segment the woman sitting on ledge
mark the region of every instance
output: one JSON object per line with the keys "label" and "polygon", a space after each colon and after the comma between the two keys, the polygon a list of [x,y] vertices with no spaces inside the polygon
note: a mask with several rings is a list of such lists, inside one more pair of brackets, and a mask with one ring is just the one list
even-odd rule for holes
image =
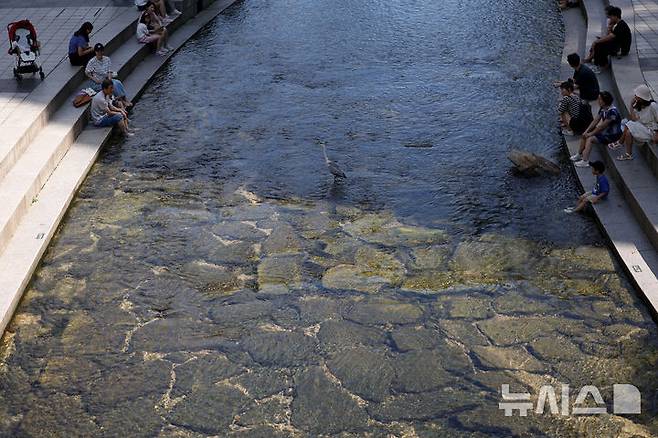
{"label": "woman sitting on ledge", "polygon": [[615,150],[624,145],[626,151],[616,159],[624,161],[633,159],[632,151],[633,141],[644,143],[658,140],[657,132],[658,130],[658,106],[652,97],[651,92],[647,85],[643,84],[635,88],[629,116],[630,120],[626,122],[623,134],[620,140],[608,145],[610,149]]}
{"label": "woman sitting on ledge", "polygon": [[68,54],[71,65],[76,66],[85,66],[90,59],[94,57],[94,50],[89,46],[90,36],[94,26],[89,22],[85,22],[78,31],[75,32],[70,41],[69,46]]}
{"label": "woman sitting on ledge", "polygon": [[137,26],[137,30],[136,35],[139,42],[143,44],[155,43],[156,47],[156,53],[161,56],[165,56],[170,51],[167,47],[168,34],[165,28],[161,28],[162,32],[152,31],[149,28],[151,21],[151,16],[146,12],[141,16]]}
{"label": "woman sitting on ledge", "polygon": [[114,95],[122,102],[125,107],[129,107],[133,104],[127,99],[125,89],[121,81],[113,78],[114,74],[111,68],[112,67],[110,58],[104,55],[104,47],[102,43],[97,43],[94,48],[95,57],[90,60],[86,67],[85,72],[90,81],[89,87],[98,92],[101,91],[103,81],[106,79],[112,80],[114,88]]}

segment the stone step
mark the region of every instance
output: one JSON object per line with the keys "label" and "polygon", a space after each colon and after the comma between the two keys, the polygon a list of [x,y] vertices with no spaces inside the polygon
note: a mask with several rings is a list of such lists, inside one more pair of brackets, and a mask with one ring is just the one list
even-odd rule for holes
{"label": "stone step", "polygon": [[[645,76],[642,72],[638,55],[636,42],[634,38],[629,54],[624,57],[612,59],[611,68],[614,88],[620,98],[617,105],[625,114],[629,113],[629,104],[632,100],[634,96],[634,89],[639,85],[645,83]],[[648,144],[638,144],[635,147],[641,157],[645,160],[655,177],[658,177],[658,146],[652,143]],[[622,17],[632,26],[635,20],[634,16],[635,12],[631,0],[620,0],[614,3],[622,9]]]}
{"label": "stone step", "polygon": [[[52,171],[38,194],[38,202],[28,203],[22,218],[17,224],[15,231],[0,254],[0,303],[0,333],[3,333],[12,316],[14,311],[40,260],[76,193],[95,161],[102,147],[111,138],[111,129],[88,128],[82,131]],[[120,74],[125,75],[131,72],[124,82],[130,98],[135,99],[140,95],[150,80],[166,63],[169,57],[147,56],[150,50],[133,39],[125,43],[112,57],[116,68],[121,61]],[[179,48],[204,26],[237,0],[218,0],[186,23],[189,13],[172,25],[179,28],[170,38],[171,47]]]}
{"label": "stone step", "polygon": [[[69,97],[86,79],[82,67],[72,67],[68,62],[63,62],[48,75],[30,94],[29,99],[19,105],[2,125],[3,134],[0,140],[0,179],[7,175],[12,167],[25,151],[30,143],[46,125],[57,109],[64,104]],[[137,15],[136,10],[128,9],[111,23],[92,35],[93,41],[103,42],[106,46],[106,50],[109,55],[129,39],[134,37]]]}
{"label": "stone step", "polygon": [[65,105],[40,132],[0,182],[0,234],[0,253],[4,249],[31,203],[36,201],[36,197],[52,172],[83,127],[82,117],[85,109],[76,109],[71,105]]}
{"label": "stone step", "polygon": [[[38,135],[29,143],[8,172],[0,182],[0,203],[3,207],[0,211],[0,252],[2,252],[13,234],[30,203],[36,201],[37,195],[54,169],[80,132],[87,123],[89,111],[88,106],[81,108],[75,108],[70,103],[82,85],[78,84],[72,93],[66,97],[61,107],[41,129]],[[151,47],[139,44],[134,36],[122,44],[112,55],[113,66],[122,78],[130,74],[137,64],[149,54]],[[183,20],[179,19],[169,25],[170,31]]]}
{"label": "stone step", "polygon": [[608,169],[609,174],[613,177],[624,196],[636,219],[656,250],[658,250],[658,181],[646,162],[640,158],[621,162],[615,159],[616,154],[601,144],[600,152]]}
{"label": "stone step", "polygon": [[[651,186],[656,187],[656,180],[647,163],[641,157],[631,162],[616,162],[606,146],[599,146],[592,151],[590,161],[599,159],[607,163],[609,177],[613,180],[609,199],[593,207],[598,224],[611,243],[611,247],[615,252],[625,270],[647,304],[654,317],[658,319],[658,255],[655,239],[649,238],[656,235],[655,227],[649,226],[649,222],[655,220],[655,208],[643,212],[645,206],[652,206],[651,197],[656,195]],[[587,22],[587,49],[599,32],[598,23],[604,14],[604,0],[584,0],[582,4]],[[626,110],[623,100],[627,101],[628,88],[619,88],[620,80],[623,69],[615,70],[615,66],[623,60],[613,60],[612,74],[599,75],[601,89],[616,91],[616,103],[622,112]],[[590,168],[573,168],[584,191],[590,189],[594,181]],[[576,38],[581,30],[573,15],[570,20],[565,20],[567,42]],[[566,137],[567,151],[571,155],[578,151],[579,139],[574,137]],[[563,58],[562,70],[563,75],[570,72],[566,59],[566,49]],[[628,10],[621,6],[625,15]],[[566,10],[565,17],[572,12]],[[653,205],[658,200],[654,196]],[[636,74],[639,70],[628,73]],[[638,174],[632,175],[635,170]]]}
{"label": "stone step", "polygon": [[607,22],[607,18],[605,14],[605,6],[601,0],[582,0],[581,4],[585,16],[587,28],[586,41],[586,45],[582,54],[581,52],[581,57],[584,57],[597,37],[605,33]]}

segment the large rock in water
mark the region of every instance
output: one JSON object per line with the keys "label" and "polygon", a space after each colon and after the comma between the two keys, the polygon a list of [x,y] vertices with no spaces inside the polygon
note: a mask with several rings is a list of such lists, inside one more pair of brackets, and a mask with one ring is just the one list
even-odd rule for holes
{"label": "large rock in water", "polygon": [[560,167],[548,159],[533,153],[516,149],[512,149],[508,154],[508,157],[515,166],[517,171],[526,175],[535,175],[539,173],[560,174]]}

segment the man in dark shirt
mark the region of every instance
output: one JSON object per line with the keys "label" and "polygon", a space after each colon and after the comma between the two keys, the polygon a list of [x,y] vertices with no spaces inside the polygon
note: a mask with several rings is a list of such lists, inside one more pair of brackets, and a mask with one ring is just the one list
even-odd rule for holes
{"label": "man in dark shirt", "polygon": [[600,91],[598,80],[593,71],[587,66],[581,63],[580,57],[577,53],[568,54],[567,60],[569,64],[574,70],[573,78],[572,80],[581,98],[588,101],[592,101],[597,99]]}
{"label": "man in dark shirt", "polygon": [[632,33],[627,23],[621,19],[622,12],[620,8],[614,6],[610,6],[606,8],[609,25],[609,30],[608,34],[597,39],[593,44],[588,58],[588,62],[593,60],[594,64],[602,68],[606,68],[609,63],[609,56],[614,56],[616,55],[627,56],[630,50],[632,39]]}

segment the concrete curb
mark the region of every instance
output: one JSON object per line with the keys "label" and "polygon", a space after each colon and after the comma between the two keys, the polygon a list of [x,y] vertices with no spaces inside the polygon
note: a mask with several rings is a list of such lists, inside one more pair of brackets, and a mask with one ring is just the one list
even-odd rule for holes
{"label": "concrete curb", "polygon": [[[102,147],[111,138],[111,129],[85,129],[67,151],[52,173],[39,194],[39,200],[30,206],[0,257],[0,271],[3,275],[0,279],[0,330],[4,332],[23,293],[76,193],[95,161]],[[133,100],[138,98],[154,76],[167,62],[173,53],[166,57],[148,56],[149,52],[146,47],[137,43],[134,37],[132,42],[127,42],[112,56],[124,57],[123,50],[127,57],[119,73],[125,78],[124,84],[134,95]],[[183,15],[178,25],[179,29],[170,36],[170,43],[177,51],[189,39],[236,0],[217,0],[216,2],[206,1],[207,8],[184,23],[183,22],[190,14],[189,10]],[[88,109],[80,114],[80,120],[86,123]]]}
{"label": "concrete curb", "polygon": [[[615,166],[615,161],[608,153],[607,147],[592,150],[591,159],[601,159],[607,162],[610,173],[617,186],[617,191],[614,186],[607,201],[594,206],[595,217],[601,230],[608,239],[622,266],[648,306],[654,318],[658,321],[658,280],[655,274],[658,270],[658,255],[654,246],[634,215],[634,210],[637,211],[638,205],[633,205],[633,198],[629,196],[628,185]],[[572,74],[566,62],[566,55],[578,46],[579,34],[583,29],[578,28],[577,21],[566,14],[577,14],[577,11],[565,11],[565,46],[561,71],[564,76]],[[598,22],[599,13],[595,11],[603,11],[603,4],[598,0],[587,0],[583,2],[584,12],[595,17],[586,15],[586,20],[591,24],[587,26],[588,34],[592,32],[601,33],[598,25],[592,26],[591,22]],[[592,185],[593,179],[590,168],[581,169],[574,166],[573,169],[583,190]],[[565,142],[569,154],[576,153],[579,143],[579,137],[566,137]],[[594,36],[589,35],[585,39],[588,43],[584,49],[588,50]],[[601,75],[599,80],[606,80]]]}

